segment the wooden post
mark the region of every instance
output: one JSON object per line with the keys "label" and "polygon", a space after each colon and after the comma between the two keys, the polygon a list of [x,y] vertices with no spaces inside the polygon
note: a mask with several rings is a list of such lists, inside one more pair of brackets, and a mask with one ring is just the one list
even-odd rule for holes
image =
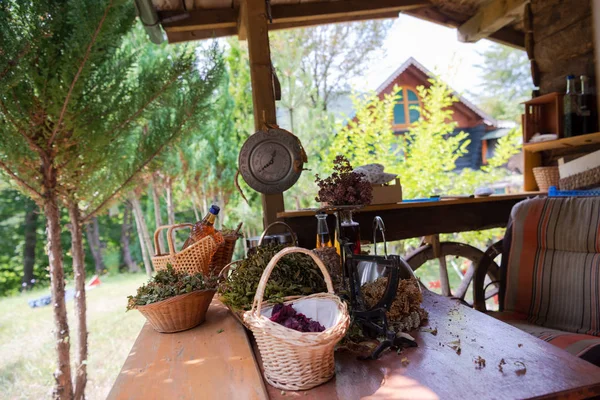
{"label": "wooden post", "polygon": [[[248,44],[254,113],[255,129],[261,129],[266,124],[276,124],[276,109],[274,93],[270,52],[266,4],[264,0],[243,0],[241,22],[245,27]],[[277,212],[285,210],[282,192],[281,194],[262,195],[263,221],[265,227],[277,219]]]}

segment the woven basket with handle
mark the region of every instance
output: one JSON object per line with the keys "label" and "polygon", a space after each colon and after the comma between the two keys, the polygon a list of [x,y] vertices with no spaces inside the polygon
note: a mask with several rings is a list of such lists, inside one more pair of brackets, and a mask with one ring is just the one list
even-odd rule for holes
{"label": "woven basket with handle", "polygon": [[559,172],[559,168],[555,166],[548,167],[536,167],[532,169],[536,182],[540,191],[545,191],[547,192],[550,186],[557,186],[558,188],[560,177]]}
{"label": "woven basket with handle", "polygon": [[214,290],[198,290],[154,303],[142,306],[137,306],[136,309],[141,312],[156,331],[163,333],[172,333],[190,329],[204,322],[208,308],[216,291]]}
{"label": "woven basket with handle", "polygon": [[219,246],[212,258],[209,266],[209,270],[211,274],[215,275],[219,275],[222,269],[231,262],[232,257],[235,249],[236,244],[238,239],[243,236],[239,233],[240,228],[241,230],[242,223],[240,223],[235,231],[229,234],[223,235],[224,242]]}
{"label": "woven basket with handle", "polygon": [[[210,275],[210,267],[211,259],[219,247],[224,241],[223,236],[217,232],[214,235],[205,237],[189,246],[177,253],[173,241],[173,234],[176,229],[186,228],[190,228],[194,225],[189,223],[182,224],[162,226],[157,229],[154,235],[154,241],[157,253],[152,259],[152,262],[156,271],[164,270],[169,263],[175,271],[190,274],[202,273],[206,276]],[[158,240],[160,233],[163,229],[168,229],[167,235],[167,239],[169,250],[169,254],[162,254]]]}
{"label": "woven basket with handle", "polygon": [[[334,347],[345,334],[350,322],[347,306],[335,295],[331,279],[325,266],[317,256],[309,250],[297,247],[289,247],[282,250],[273,257],[265,269],[259,283],[251,310],[244,313],[243,318],[245,323],[253,333],[257,343],[263,363],[266,381],[274,387],[286,390],[307,390],[330,380],[335,373],[334,352]],[[269,276],[279,260],[286,255],[292,253],[301,253],[309,255],[319,267],[326,281],[328,292],[304,296],[292,301],[284,301],[285,304],[293,303],[297,304],[304,301],[311,300],[330,302],[334,304],[338,314],[333,326],[326,327],[325,331],[314,333],[305,333],[290,329],[270,320],[267,316],[261,314],[263,296]]]}

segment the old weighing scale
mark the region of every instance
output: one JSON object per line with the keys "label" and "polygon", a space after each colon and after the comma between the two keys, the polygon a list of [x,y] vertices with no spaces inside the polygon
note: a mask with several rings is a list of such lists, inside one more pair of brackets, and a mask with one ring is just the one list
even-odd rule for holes
{"label": "old weighing scale", "polygon": [[[374,255],[353,254],[351,243],[341,237],[345,255],[345,268],[343,269],[350,287],[350,299],[353,319],[362,329],[365,336],[373,338],[384,338],[376,349],[367,357],[360,357],[364,359],[377,359],[383,351],[389,348],[395,348],[416,347],[418,345],[410,335],[403,333],[397,333],[390,329],[386,314],[395,299],[400,280],[414,278],[414,273],[406,261],[398,255],[387,255],[387,243],[385,237],[385,226],[381,217],[377,216],[373,221],[373,235]],[[387,277],[387,286],[382,296],[376,304],[371,307],[367,307],[361,288],[367,283],[373,282],[381,277]],[[384,250],[384,256],[377,255],[377,231],[381,232]]]}

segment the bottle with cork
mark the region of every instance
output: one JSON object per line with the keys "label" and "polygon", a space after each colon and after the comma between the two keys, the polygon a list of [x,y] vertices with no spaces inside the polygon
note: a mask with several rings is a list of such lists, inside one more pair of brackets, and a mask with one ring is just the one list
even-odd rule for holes
{"label": "bottle with cork", "polygon": [[216,205],[211,205],[209,211],[203,219],[192,226],[190,236],[185,242],[182,248],[182,250],[205,237],[210,236],[215,234],[215,230],[214,225],[216,218],[220,211],[220,208]]}

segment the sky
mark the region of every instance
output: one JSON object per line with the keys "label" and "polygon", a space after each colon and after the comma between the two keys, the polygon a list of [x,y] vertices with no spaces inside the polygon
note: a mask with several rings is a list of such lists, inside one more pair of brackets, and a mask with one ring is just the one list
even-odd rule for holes
{"label": "sky", "polygon": [[394,22],[384,43],[384,54],[377,57],[378,61],[374,63],[365,76],[355,80],[352,84],[356,90],[361,91],[375,90],[382,83],[403,63],[411,56],[428,69],[441,75],[445,82],[461,94],[468,92],[478,92],[482,91],[480,71],[474,66],[482,62],[482,58],[479,54],[492,44],[489,40],[481,40],[474,44],[458,42],[456,29],[449,28],[402,14]]}

